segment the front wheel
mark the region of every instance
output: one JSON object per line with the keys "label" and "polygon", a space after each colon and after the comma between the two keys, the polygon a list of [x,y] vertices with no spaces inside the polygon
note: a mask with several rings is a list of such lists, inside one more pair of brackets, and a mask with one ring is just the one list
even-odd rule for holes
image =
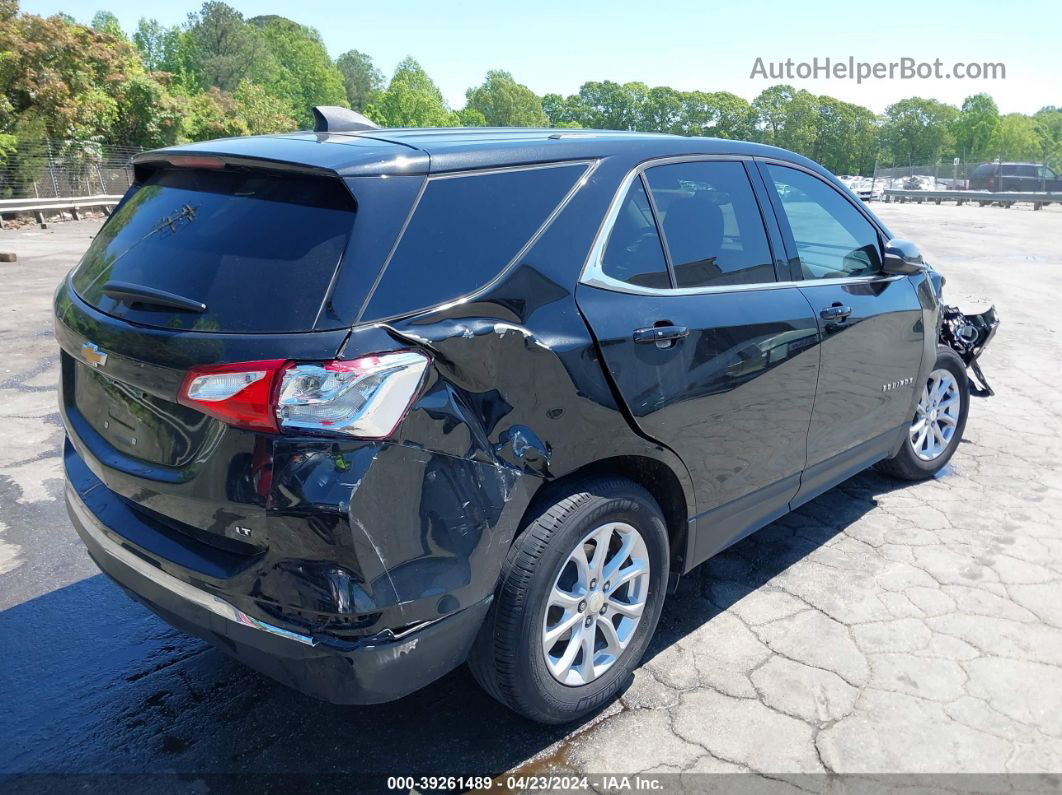
{"label": "front wheel", "polygon": [[880,468],[886,473],[905,480],[921,480],[930,478],[946,465],[954,453],[962,437],[968,415],[970,394],[965,364],[952,349],[940,346],[934,367],[921,391],[913,419],[906,432],[904,442],[897,454],[881,463]]}
{"label": "front wheel", "polygon": [[511,709],[539,723],[558,724],[577,720],[601,706],[619,692],[642,657],[659,620],[668,579],[669,551],[666,526],[658,505],[646,491],[633,482],[618,478],[594,478],[581,481],[543,511],[513,542],[493,604],[470,657],[471,672],[486,691]]}

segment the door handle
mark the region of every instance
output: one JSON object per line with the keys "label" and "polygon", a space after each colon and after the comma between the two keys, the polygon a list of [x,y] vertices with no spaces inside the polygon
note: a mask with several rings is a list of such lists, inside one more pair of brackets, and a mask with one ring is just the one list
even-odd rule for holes
{"label": "door handle", "polygon": [[820,314],[823,319],[833,321],[842,321],[846,319],[851,315],[852,311],[851,307],[845,306],[837,303],[821,310]]}
{"label": "door handle", "polygon": [[667,325],[665,326],[658,326],[636,329],[633,333],[633,338],[636,343],[648,344],[662,342],[667,342],[680,339],[689,335],[689,329],[684,326]]}

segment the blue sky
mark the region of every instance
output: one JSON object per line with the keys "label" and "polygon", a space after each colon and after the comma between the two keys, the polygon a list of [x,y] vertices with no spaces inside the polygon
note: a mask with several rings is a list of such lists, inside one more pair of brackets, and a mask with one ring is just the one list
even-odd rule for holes
{"label": "blue sky", "polygon": [[[296,4],[288,0],[228,0],[247,17],[277,13],[319,29],[332,56],[353,48],[369,53],[387,75],[406,54],[415,56],[439,85],[451,106],[462,107],[466,88],[481,82],[487,69],[504,68],[538,93],[574,93],[585,80],[641,81],[685,90],[730,91],[750,100],[775,80],[749,78],[757,56],[769,61],[825,59],[890,62],[906,57],[927,61],[941,59],[947,72],[955,62],[1000,62],[1006,65],[1006,79],[881,79],[858,84],[853,80],[823,79],[790,80],[794,85],[882,111],[887,104],[915,94],[958,104],[969,94],[987,90],[1004,112],[1034,112],[1046,104],[1062,105],[1062,67],[1057,55],[1062,48],[1062,3],[1036,0],[1019,4],[977,1],[897,0],[874,10],[854,1],[780,4],[746,0],[722,3],[703,0],[610,1],[544,0],[516,4],[488,0],[375,2],[316,0]],[[152,4],[137,0],[22,0],[24,11],[48,15],[62,10],[85,22],[100,8],[114,12],[128,32],[143,15],[167,24],[178,24],[201,5],[191,0],[173,0]]]}

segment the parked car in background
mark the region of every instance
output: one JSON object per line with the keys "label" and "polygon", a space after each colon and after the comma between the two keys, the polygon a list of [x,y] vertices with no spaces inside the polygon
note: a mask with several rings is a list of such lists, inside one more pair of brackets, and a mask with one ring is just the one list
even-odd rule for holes
{"label": "parked car in background", "polygon": [[906,480],[932,477],[956,452],[970,407],[967,373],[995,329],[994,313],[969,319],[941,303],[942,278],[821,166],[790,152],[753,143],[632,133],[511,129],[381,130],[333,110],[314,132],[204,142],[137,155],[134,184],[55,296],[68,507],[78,532],[101,569],[164,619],[288,685],[341,704],[400,698],[467,661],[484,689],[517,712],[547,724],[578,720],[624,688],[656,629],[664,597],[695,565],[872,464]]}
{"label": "parked car in background", "polygon": [[1035,192],[1039,191],[1056,192],[1062,191],[1062,181],[1054,170],[1047,166],[1031,163],[1003,162],[1005,163],[985,163],[977,166],[971,174],[969,181],[969,190],[1000,192]]}

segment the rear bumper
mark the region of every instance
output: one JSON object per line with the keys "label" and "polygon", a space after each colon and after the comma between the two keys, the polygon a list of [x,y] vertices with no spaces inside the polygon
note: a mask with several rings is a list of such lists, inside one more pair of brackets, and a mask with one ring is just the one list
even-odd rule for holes
{"label": "rear bumper", "polygon": [[143,552],[126,543],[94,514],[69,483],[66,490],[67,507],[73,524],[100,569],[133,596],[178,629],[201,638],[253,668],[299,691],[338,704],[367,704],[391,701],[417,690],[464,662],[491,602],[490,597],[454,613],[398,635],[388,633],[351,642],[325,635],[303,635],[254,618],[221,598],[169,574]]}

